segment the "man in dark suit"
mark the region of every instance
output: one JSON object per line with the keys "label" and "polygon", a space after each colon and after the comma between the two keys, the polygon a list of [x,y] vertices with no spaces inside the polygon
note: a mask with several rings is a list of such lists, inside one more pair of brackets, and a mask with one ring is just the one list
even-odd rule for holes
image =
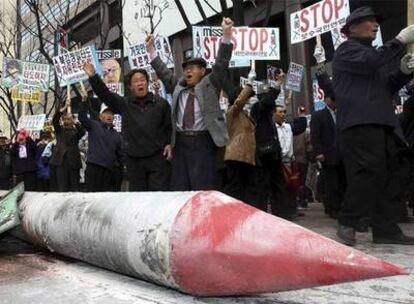
{"label": "man in dark suit", "polygon": [[310,128],[310,135],[315,159],[321,163],[323,172],[326,192],[326,201],[323,202],[325,207],[325,213],[333,218],[337,218],[339,213],[345,190],[345,173],[338,149],[336,122],[336,117],[335,96],[327,73],[321,73],[317,75],[319,85],[325,93],[325,98],[326,108],[320,111],[314,112],[311,117]]}
{"label": "man in dark suit", "polygon": [[[56,111],[52,121],[54,128],[57,142],[50,161],[50,165],[56,166],[57,192],[79,191],[79,180],[80,178],[79,171],[82,166],[81,161],[78,143],[85,133],[85,131],[79,124],[75,124],[72,114],[68,113],[63,114],[61,111]],[[62,117],[63,126],[60,125],[60,120]]]}
{"label": "man in dark suit", "polygon": [[206,74],[206,61],[201,58],[192,58],[183,63],[184,77],[178,78],[162,61],[155,51],[154,38],[151,34],[147,40],[147,49],[151,58],[151,64],[159,78],[165,86],[167,93],[172,93],[172,130],[171,145],[173,150],[171,187],[173,191],[206,190],[215,189],[217,185],[217,171],[216,167],[217,149],[226,146],[228,139],[227,126],[224,113],[220,108],[219,95],[225,81],[233,47],[231,40],[233,21],[228,18],[223,18],[222,26],[223,33],[215,63],[210,74]]}
{"label": "man in dark suit", "polygon": [[381,18],[374,13],[370,7],[362,7],[352,12],[347,18],[345,26],[341,30],[349,39],[341,44],[335,52],[332,66],[333,70],[333,84],[338,112],[337,119],[341,153],[344,161],[347,179],[347,188],[339,219],[338,236],[343,243],[353,246],[356,242],[355,230],[359,220],[364,214],[370,214],[374,243],[414,245],[414,238],[405,235],[397,224],[396,212],[391,196],[395,191],[392,187],[393,176],[395,175],[395,162],[398,151],[395,136],[396,118],[391,100],[393,94],[409,81],[414,72],[414,56],[408,54],[402,57],[406,45],[414,42],[414,25],[409,26],[401,31],[396,37],[377,49],[371,46],[377,34]]}

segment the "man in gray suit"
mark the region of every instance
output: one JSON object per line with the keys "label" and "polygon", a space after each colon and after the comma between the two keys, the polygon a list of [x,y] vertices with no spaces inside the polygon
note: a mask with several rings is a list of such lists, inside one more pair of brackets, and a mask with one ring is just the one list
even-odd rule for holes
{"label": "man in gray suit", "polygon": [[228,133],[225,118],[219,104],[219,95],[224,83],[232,52],[231,36],[233,21],[228,18],[223,18],[222,26],[223,34],[215,64],[212,68],[212,72],[207,75],[206,70],[207,63],[201,58],[193,58],[183,63],[184,77],[179,79],[173,74],[156,54],[154,43],[154,38],[151,34],[147,39],[147,49],[152,59],[151,64],[158,76],[165,85],[167,93],[173,93],[172,108],[172,121],[173,129],[171,143],[173,148],[171,188],[176,191],[197,190],[206,190],[216,188],[216,179],[217,171],[216,160],[217,148],[226,146],[228,139]]}

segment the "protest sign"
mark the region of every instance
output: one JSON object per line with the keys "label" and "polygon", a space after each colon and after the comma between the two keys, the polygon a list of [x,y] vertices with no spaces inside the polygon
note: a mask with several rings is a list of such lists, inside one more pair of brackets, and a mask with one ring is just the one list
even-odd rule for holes
{"label": "protest sign", "polygon": [[[138,44],[128,47],[129,53],[129,62],[131,69],[141,68],[145,68],[150,67],[150,62],[151,60],[148,52],[147,51],[145,42],[143,42]],[[159,36],[158,35],[155,39],[154,43],[157,55],[160,56],[161,60],[166,64],[168,68],[174,68],[174,62],[168,38]]]}
{"label": "protest sign", "polygon": [[45,114],[39,114],[37,115],[24,115],[19,118],[17,129],[19,130],[24,129],[29,131],[42,130],[45,122],[46,116]]}
{"label": "protest sign", "polygon": [[336,28],[340,28],[346,23],[346,18],[350,13],[349,0],[323,0],[301,10],[290,14],[291,44],[293,44],[301,42],[322,34]]}
{"label": "protest sign", "polygon": [[34,91],[38,90],[46,92],[49,90],[50,68],[49,64],[43,64],[35,62],[28,62],[10,58],[3,58],[3,69],[1,85],[7,88],[18,88],[19,90]]}
{"label": "protest sign", "polygon": [[11,91],[11,96],[12,100],[16,102],[19,101],[35,103],[39,103],[41,99],[42,93],[41,95],[41,91],[37,90],[33,91],[27,90],[20,90],[17,88],[12,88]]}
{"label": "protest sign", "polygon": [[97,57],[96,51],[94,46],[88,46],[81,49],[61,54],[57,56],[53,57],[54,66],[60,86],[64,87],[68,85],[77,83],[88,79],[87,74],[83,71],[83,66],[85,62],[91,62],[94,66],[97,74],[102,75],[102,70]]}
{"label": "protest sign", "polygon": [[[261,90],[264,84],[264,82],[260,81],[254,80],[252,84],[253,91],[257,94],[263,93],[261,91]],[[245,85],[249,83],[249,82],[248,78],[242,77],[240,77],[240,86],[244,87]]]}
{"label": "protest sign", "polygon": [[122,80],[122,76],[123,74],[121,68],[121,61],[120,63],[122,57],[120,48],[113,50],[97,50],[96,53],[102,69],[102,79],[111,92],[113,92],[121,96],[124,96],[124,88]]}
{"label": "protest sign", "polygon": [[[280,60],[280,51],[279,28],[260,28],[238,27],[234,27],[231,42],[233,45],[233,50],[231,60],[234,62],[229,66],[248,66],[247,61],[250,60]],[[214,63],[217,56],[220,40],[222,36],[222,28],[205,26],[201,27],[197,26],[193,26],[193,51],[194,57],[199,57],[203,58],[208,62],[210,67]]]}
{"label": "protest sign", "polygon": [[314,107],[314,111],[318,111],[324,109],[326,105],[325,106],[324,97],[324,93],[322,89],[320,87],[318,82],[316,78],[315,78],[313,79],[312,80],[313,95]]}
{"label": "protest sign", "polygon": [[296,92],[300,92],[301,90],[301,85],[304,72],[304,66],[291,62],[290,65],[288,73],[287,72],[285,87],[287,90],[291,90]]}

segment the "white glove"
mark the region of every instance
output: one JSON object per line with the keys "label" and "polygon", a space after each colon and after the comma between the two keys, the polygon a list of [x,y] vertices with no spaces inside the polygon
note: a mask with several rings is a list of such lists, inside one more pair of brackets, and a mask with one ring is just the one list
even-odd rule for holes
{"label": "white glove", "polygon": [[400,69],[404,74],[408,75],[414,72],[414,56],[411,54],[407,54],[403,56],[400,62]]}
{"label": "white glove", "polygon": [[257,75],[255,71],[254,70],[250,70],[250,71],[247,78],[248,78],[248,84],[253,85],[255,78],[256,80]]}
{"label": "white glove", "polygon": [[405,44],[413,43],[414,41],[414,25],[410,25],[402,30],[397,36],[396,38]]}
{"label": "white glove", "polygon": [[318,64],[326,61],[325,52],[324,48],[321,46],[316,45],[313,56],[316,60]]}

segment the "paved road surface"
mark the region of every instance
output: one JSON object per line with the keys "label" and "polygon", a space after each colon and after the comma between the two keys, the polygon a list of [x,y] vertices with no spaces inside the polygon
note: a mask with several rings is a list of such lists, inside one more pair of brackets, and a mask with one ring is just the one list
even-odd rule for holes
{"label": "paved road surface", "polygon": [[[272,303],[289,304],[387,304],[391,303],[404,304],[414,304],[414,275],[385,278],[345,284],[249,297],[201,298],[189,296],[172,290],[89,265],[84,263],[42,250],[10,236],[4,236],[0,241],[0,304],[26,303],[115,303],[164,304],[178,303],[183,304],[221,303],[226,304],[268,304]],[[357,248],[365,252],[406,268],[414,273],[414,246],[376,245],[372,244],[370,234],[358,234],[359,243]],[[306,216],[299,219],[296,223],[331,238],[335,238],[335,222],[322,214],[321,204],[311,204]],[[414,224],[404,224],[403,229],[414,236]]]}

